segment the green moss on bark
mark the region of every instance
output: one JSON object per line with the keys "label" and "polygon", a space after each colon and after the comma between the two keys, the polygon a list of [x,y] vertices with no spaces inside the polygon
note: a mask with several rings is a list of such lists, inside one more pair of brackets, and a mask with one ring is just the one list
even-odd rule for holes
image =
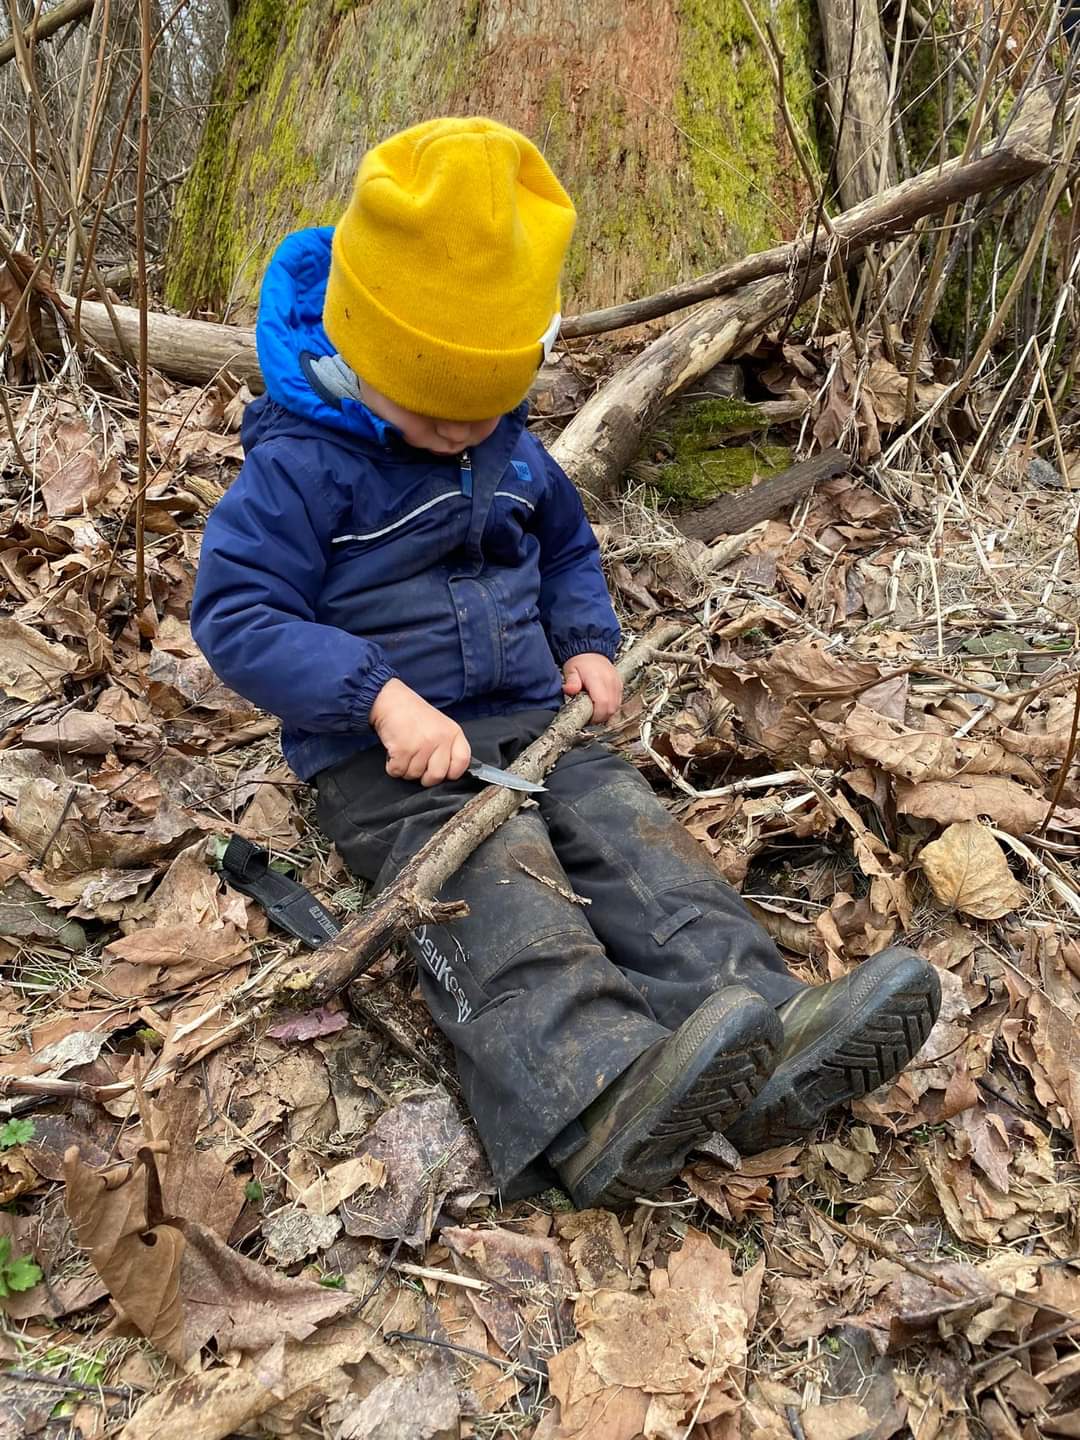
{"label": "green moss on bark", "polygon": [[298,17],[300,7],[292,0],[247,0],[230,29],[225,66],[217,81],[196,159],[182,191],[171,237],[168,299],[179,306],[206,293],[220,294],[234,279],[235,218],[237,157],[232,143],[234,123],[241,109],[262,91],[284,40],[288,40],[290,12]]}
{"label": "green moss on bark", "polygon": [[745,431],[748,425],[768,431],[759,411],[743,400],[718,397],[678,407],[650,435],[640,460],[631,468],[631,476],[644,485],[658,504],[674,500],[685,505],[702,503],[751,483],[755,477],[767,475],[791,465],[791,449],[783,444],[762,441],[742,444],[725,443],[725,436],[733,430]]}
{"label": "green moss on bark", "polygon": [[[784,234],[792,234],[801,220],[803,182],[778,110],[771,68],[740,0],[683,0],[681,7],[682,78],[676,109],[688,141],[688,158],[698,198],[736,254],[767,247]],[[775,0],[768,10],[784,58],[786,90],[790,112],[805,133],[806,148],[814,164],[817,160],[812,122],[813,94],[808,7],[797,0]]]}

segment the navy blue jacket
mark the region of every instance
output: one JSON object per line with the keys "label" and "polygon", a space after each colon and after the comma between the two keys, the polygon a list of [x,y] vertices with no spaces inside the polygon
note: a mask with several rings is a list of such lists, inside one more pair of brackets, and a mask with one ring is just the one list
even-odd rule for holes
{"label": "navy blue jacket", "polygon": [[194,637],[220,679],[258,706],[282,718],[285,759],[303,780],[377,741],[369,725],[369,709],[385,681],[395,676],[457,720],[561,704],[561,663],[588,650],[614,657],[620,634],[599,562],[597,545],[573,484],[524,426],[525,406],[502,419],[492,435],[468,455],[444,457],[409,447],[395,430],[349,396],[338,400],[311,377],[310,359],[334,353],[320,323],[333,233],[327,228],[294,233],[276,250],[261,291],[256,343],[268,392],[248,406],[242,427],[245,465],[207,522],[191,615]]}

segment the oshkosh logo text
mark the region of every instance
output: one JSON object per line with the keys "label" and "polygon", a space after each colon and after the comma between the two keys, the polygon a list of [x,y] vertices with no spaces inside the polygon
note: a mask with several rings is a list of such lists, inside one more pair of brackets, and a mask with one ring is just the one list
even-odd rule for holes
{"label": "oshkosh logo text", "polygon": [[[472,1015],[472,1009],[452,968],[455,962],[438,948],[425,925],[414,931],[414,937],[425,964],[434,978],[454,1000],[457,1008],[458,1023],[466,1023]],[[456,941],[462,963],[467,958]]]}

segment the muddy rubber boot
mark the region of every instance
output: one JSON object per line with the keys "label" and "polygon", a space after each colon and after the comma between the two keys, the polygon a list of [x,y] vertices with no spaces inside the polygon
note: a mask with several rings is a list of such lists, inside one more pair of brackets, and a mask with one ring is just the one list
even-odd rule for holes
{"label": "muddy rubber boot", "polygon": [[937,1017],[942,997],[936,969],[910,948],[895,945],[864,961],[852,972],[836,981],[804,990],[777,1008],[784,1032],[780,1062],[754,1102],[724,1134],[742,1154],[751,1154],[798,1141],[814,1132],[828,1111],[876,1089],[896,1076],[922,1048]]}
{"label": "muddy rubber boot", "polygon": [[585,1110],[580,1118],[588,1137],[584,1145],[558,1166],[560,1178],[580,1210],[600,1206],[616,1207],[656,1192],[677,1175],[695,1141],[722,1129],[754,1100],[776,1063],[783,1031],[775,1009],[743,986],[728,986],[712,995],[673,1033],[654,1043]]}

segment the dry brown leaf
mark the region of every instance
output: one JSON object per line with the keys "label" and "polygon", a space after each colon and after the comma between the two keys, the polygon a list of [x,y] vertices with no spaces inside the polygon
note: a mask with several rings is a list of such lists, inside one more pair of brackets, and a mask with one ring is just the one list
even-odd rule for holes
{"label": "dry brown leaf", "polygon": [[20,1196],[33,1189],[39,1184],[39,1176],[28,1155],[20,1145],[0,1152],[0,1206],[8,1206]]}
{"label": "dry brown leaf", "polygon": [[140,965],[173,967],[195,963],[208,972],[236,963],[248,953],[247,939],[239,935],[234,926],[227,924],[213,930],[190,924],[180,924],[136,931],[105,946],[105,953],[112,959]]}
{"label": "dry brown leaf", "polygon": [[1002,848],[986,826],[976,820],[951,824],[939,838],[924,847],[919,857],[923,870],[938,901],[947,907],[981,919],[998,919],[1016,909],[1025,902],[1027,894],[1012,875]]}
{"label": "dry brown leaf", "polygon": [[271,784],[262,784],[245,811],[239,826],[240,833],[267,848],[285,850],[293,849],[301,833],[301,819],[293,801],[292,792]]}
{"label": "dry brown leaf", "polygon": [[[934,821],[943,825],[987,817],[998,828],[1015,835],[1037,830],[1046,816],[1048,808],[1047,800],[1007,777],[986,775],[964,775],[948,781],[896,782],[896,800],[899,813]],[[1080,810],[1059,807],[1055,812],[1054,825],[1080,826]]]}
{"label": "dry brown leaf", "polygon": [[858,1440],[872,1428],[870,1418],[863,1406],[853,1399],[843,1399],[838,1401],[808,1406],[801,1412],[800,1417],[806,1440]]}
{"label": "dry brown leaf", "polygon": [[575,1308],[575,1323],[582,1339],[550,1360],[551,1391],[559,1402],[559,1416],[542,1433],[547,1440],[630,1440],[639,1433],[652,1440],[684,1432],[692,1415],[703,1425],[738,1410],[741,1401],[748,1329],[756,1312],[763,1263],[741,1278],[732,1273],[730,1255],[701,1233],[690,1230],[681,1249],[670,1256],[667,1272],[652,1271],[650,1295],[603,1290],[581,1296]]}
{"label": "dry brown leaf", "polygon": [[827,696],[847,696],[860,693],[884,678],[881,667],[874,662],[841,658],[825,649],[823,643],[815,640],[797,640],[784,643],[769,651],[767,656],[753,662],[753,669],[768,686],[771,692],[780,698],[801,697],[809,701]]}
{"label": "dry brown leaf", "polygon": [[341,1221],[334,1215],[314,1214],[307,1211],[289,1209],[278,1211],[262,1223],[267,1255],[279,1265],[287,1266],[303,1260],[332,1245],[342,1230]]}
{"label": "dry brown leaf", "polygon": [[107,716],[71,709],[55,720],[27,728],[22,734],[22,743],[29,747],[62,754],[103,755],[116,746],[119,731],[116,723]]}
{"label": "dry brown leaf", "polygon": [[134,830],[115,830],[108,828],[107,798],[88,785],[61,783],[45,777],[32,779],[21,786],[15,806],[6,808],[4,816],[8,829],[31,854],[46,856],[41,865],[49,878],[69,877],[104,868],[124,868],[143,865],[169,854],[213,824],[163,802],[145,828]]}
{"label": "dry brown leaf", "polygon": [[405,1376],[388,1376],[364,1399],[340,1404],[329,1440],[458,1440],[460,1433],[460,1402],[452,1379],[445,1369],[429,1365],[416,1373]]}
{"label": "dry brown leaf", "polygon": [[560,1239],[569,1241],[569,1259],[580,1289],[584,1291],[600,1289],[629,1290],[631,1285],[631,1267],[627,1240],[615,1214],[609,1210],[587,1210],[558,1214],[554,1218],[555,1230]]}
{"label": "dry brown leaf", "polygon": [[86,934],[83,927],[71,921],[62,913],[51,908],[23,878],[15,875],[0,886],[0,935],[36,940],[40,940],[72,950],[85,950]]}
{"label": "dry brown leaf", "polygon": [[323,1216],[329,1215],[344,1201],[361,1189],[368,1188],[377,1189],[382,1187],[386,1179],[386,1165],[368,1154],[342,1162],[325,1172],[297,1197],[297,1203],[310,1213]]}
{"label": "dry brown leaf", "polygon": [[292,1280],[242,1257],[196,1221],[164,1215],[156,1158],[150,1149],[143,1146],[134,1162],[102,1173],[85,1166],[74,1148],[65,1157],[65,1204],[80,1245],[84,1246],[124,1320],[180,1365],[214,1336],[223,1350],[262,1351],[284,1337],[303,1340],[319,1322],[334,1316],[349,1304],[352,1297],[303,1280]]}
{"label": "dry brown leaf", "polygon": [[83,419],[68,419],[52,427],[36,458],[43,497],[49,517],[69,516],[91,510],[104,496],[120,476],[116,463],[103,467],[100,462],[88,427]]}
{"label": "dry brown leaf", "polygon": [[206,1096],[200,1087],[188,1084],[168,1086],[151,1104],[156,1137],[168,1144],[168,1150],[158,1159],[163,1207],[166,1214],[182,1216],[206,1226],[226,1241],[244,1203],[244,1181],[222,1157],[223,1150],[206,1145],[201,1137],[207,1113]]}
{"label": "dry brown leaf", "polygon": [[[457,1273],[490,1282],[487,1292],[469,1292],[469,1302],[503,1352],[514,1353],[517,1347],[536,1348],[543,1344],[545,1329],[554,1321],[560,1333],[570,1333],[572,1328],[569,1298],[576,1286],[557,1242],[545,1236],[519,1234],[502,1228],[474,1229],[443,1227],[439,1239],[450,1250]],[[543,1294],[546,1303],[537,1310],[534,1298]]]}
{"label": "dry brown leaf", "polygon": [[368,1195],[343,1201],[341,1212],[347,1235],[402,1239],[415,1248],[427,1242],[439,1211],[447,1197],[457,1193],[494,1192],[494,1186],[472,1131],[464,1126],[448,1094],[437,1091],[431,1094],[411,1096],[384,1113],[360,1144],[361,1153],[385,1164],[386,1185]]}
{"label": "dry brown leaf", "polygon": [[101,1173],[83,1165],[75,1148],[65,1156],[65,1207],[77,1237],[113,1299],[118,1311],[132,1326],[165,1353],[181,1362],[198,1347],[187,1345],[180,1293],[180,1262],[185,1246],[184,1237],[174,1225],[151,1220],[158,1179],[151,1154],[144,1150],[134,1164]]}
{"label": "dry brown leaf", "polygon": [[[975,1170],[972,1156],[958,1154],[955,1142],[940,1135],[914,1152],[929,1179],[951,1230],[958,1239],[986,1247],[1056,1228],[1071,1205],[1067,1187],[1059,1181],[1056,1161],[1045,1134],[1032,1123],[1020,1119],[1010,1126],[1008,1190],[1004,1192]],[[960,1149],[969,1150],[966,1137]]]}
{"label": "dry brown leaf", "polygon": [[1013,1058],[1029,1072],[1038,1101],[1059,1128],[1071,1130],[1074,1144],[1080,1153],[1080,997],[1077,992],[1076,942],[1063,940],[1049,927],[1027,932],[1021,965],[1007,970],[1005,978],[1011,999],[1010,1016],[1002,1023],[1001,1034]]}
{"label": "dry brown leaf", "polygon": [[821,723],[824,731],[838,739],[853,759],[873,762],[889,773],[907,781],[930,781],[949,780],[961,773],[968,775],[1013,774],[1031,783],[1038,783],[1040,777],[1026,761],[995,741],[980,739],[956,739],[949,735],[907,728],[864,704],[856,703],[842,724]]}
{"label": "dry brown leaf", "polygon": [[307,1339],[279,1342],[261,1354],[245,1356],[236,1368],[218,1368],[201,1374],[185,1375],[145,1400],[123,1430],[119,1440],[222,1440],[229,1434],[249,1428],[249,1421],[262,1420],[259,1429],[283,1434],[287,1427],[332,1399],[347,1394],[353,1383],[345,1367],[360,1367],[374,1353],[379,1360],[376,1376],[403,1366],[379,1339],[378,1329],[359,1318],[333,1320]]}
{"label": "dry brown leaf", "polygon": [[36,701],[58,690],[60,681],[78,670],[80,663],[79,657],[65,646],[48,641],[34,630],[9,617],[0,617],[0,690],[12,698],[24,701]]}

